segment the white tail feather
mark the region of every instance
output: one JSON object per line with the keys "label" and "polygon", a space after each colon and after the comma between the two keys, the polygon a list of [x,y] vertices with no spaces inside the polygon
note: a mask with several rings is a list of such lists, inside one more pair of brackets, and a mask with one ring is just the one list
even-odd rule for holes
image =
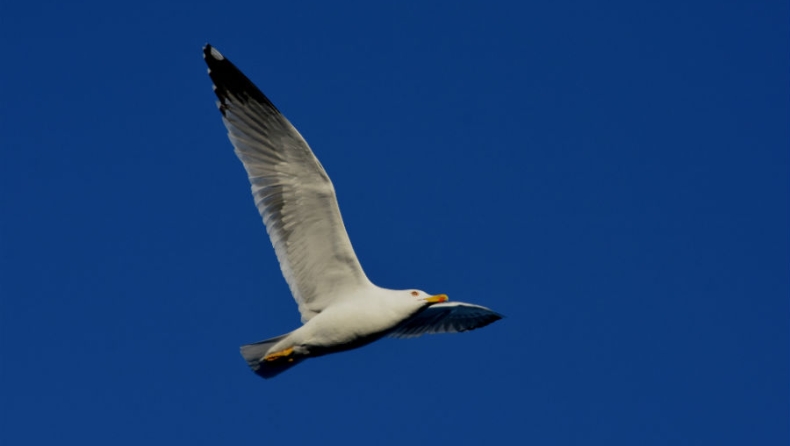
{"label": "white tail feather", "polygon": [[258,375],[268,379],[294,366],[305,358],[296,359],[289,361],[276,361],[268,362],[262,360],[269,352],[272,346],[290,334],[290,333],[254,343],[241,346],[240,351],[245,360],[251,369]]}

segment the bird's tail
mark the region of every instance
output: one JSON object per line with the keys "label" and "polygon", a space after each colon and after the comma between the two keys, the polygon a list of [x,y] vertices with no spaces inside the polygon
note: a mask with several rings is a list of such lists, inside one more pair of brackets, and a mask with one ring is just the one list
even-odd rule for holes
{"label": "bird's tail", "polygon": [[306,358],[296,358],[294,357],[284,358],[272,361],[262,361],[272,346],[289,334],[285,334],[276,337],[254,343],[241,346],[240,351],[245,360],[251,369],[258,375],[267,379],[275,376],[303,361]]}

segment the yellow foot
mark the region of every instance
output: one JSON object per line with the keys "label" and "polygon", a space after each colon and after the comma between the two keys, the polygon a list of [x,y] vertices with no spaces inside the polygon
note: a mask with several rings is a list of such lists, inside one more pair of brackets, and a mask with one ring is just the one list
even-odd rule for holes
{"label": "yellow foot", "polygon": [[294,358],[288,357],[293,354],[293,348],[291,347],[284,350],[267,355],[263,359],[263,361],[270,362],[275,361],[286,358],[288,359],[288,362],[292,362]]}

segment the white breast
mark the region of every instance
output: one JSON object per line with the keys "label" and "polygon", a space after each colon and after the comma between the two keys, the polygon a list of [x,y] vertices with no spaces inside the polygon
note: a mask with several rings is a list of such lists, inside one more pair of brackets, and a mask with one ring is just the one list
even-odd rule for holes
{"label": "white breast", "polygon": [[374,288],[353,297],[330,306],[315,316],[293,334],[291,338],[296,345],[301,345],[308,349],[312,347],[324,349],[342,349],[349,344],[357,345],[366,343],[366,339],[374,340],[394,328],[399,324],[413,315],[425,306],[424,302],[404,296],[402,292]]}

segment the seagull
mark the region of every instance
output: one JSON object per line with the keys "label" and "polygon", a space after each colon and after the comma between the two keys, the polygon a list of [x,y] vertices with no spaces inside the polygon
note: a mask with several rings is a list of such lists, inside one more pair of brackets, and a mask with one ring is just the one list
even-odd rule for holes
{"label": "seagull", "polygon": [[481,306],[459,302],[449,302],[446,294],[432,295],[417,289],[394,290],[377,287],[366,276],[355,254],[341,218],[334,187],[323,167],[295,127],[249,79],[215,48],[208,44],[203,47],[203,54],[218,102],[218,107],[235,152],[246,170],[255,202],[273,246],[283,275],[297,304],[303,325],[290,333],[240,347],[241,354],[255,374],[268,379],[310,358],[360,347],[387,336],[398,337],[415,337],[423,334],[464,332],[485,326],[502,318],[500,314]]}

